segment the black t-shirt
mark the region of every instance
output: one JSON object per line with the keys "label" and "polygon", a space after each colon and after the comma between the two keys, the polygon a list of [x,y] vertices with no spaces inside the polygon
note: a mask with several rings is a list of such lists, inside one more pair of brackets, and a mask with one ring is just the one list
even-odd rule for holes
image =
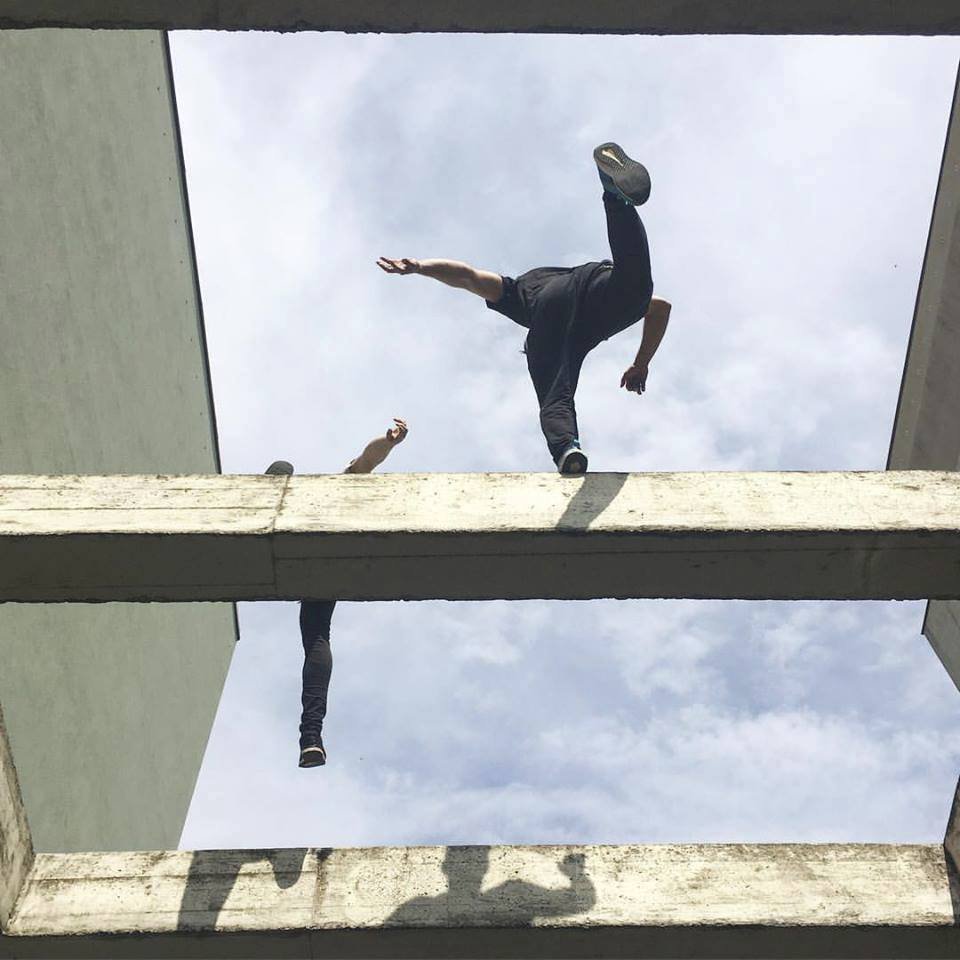
{"label": "black t-shirt", "polygon": [[502,297],[496,302],[486,301],[487,307],[501,313],[520,325],[529,328],[536,317],[556,314],[564,316],[568,324],[578,320],[585,325],[590,325],[595,318],[582,313],[597,311],[601,298],[594,295],[602,288],[613,265],[610,260],[591,262],[572,267],[542,267],[533,269],[515,278],[504,276]]}

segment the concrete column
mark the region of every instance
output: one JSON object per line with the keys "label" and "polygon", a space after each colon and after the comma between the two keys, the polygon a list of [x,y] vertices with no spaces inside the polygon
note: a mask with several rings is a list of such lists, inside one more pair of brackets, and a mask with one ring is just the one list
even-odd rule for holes
{"label": "concrete column", "polygon": [[[66,474],[214,472],[218,469],[215,431],[166,37],[156,32],[30,30],[0,32],[0,418],[0,469],[28,474]],[[230,605],[154,606],[106,603],[95,606],[0,607],[0,695],[37,850],[126,849],[176,847],[236,638]]]}
{"label": "concrete column", "polygon": [[34,860],[34,852],[28,824],[22,801],[17,774],[5,728],[2,710],[0,708],[0,935],[6,931],[16,903]]}
{"label": "concrete column", "polygon": [[[958,76],[915,311],[887,465],[892,470],[920,469],[954,471],[960,469],[960,80]],[[929,604],[922,629],[955,684],[960,690],[960,602],[932,600]]]}

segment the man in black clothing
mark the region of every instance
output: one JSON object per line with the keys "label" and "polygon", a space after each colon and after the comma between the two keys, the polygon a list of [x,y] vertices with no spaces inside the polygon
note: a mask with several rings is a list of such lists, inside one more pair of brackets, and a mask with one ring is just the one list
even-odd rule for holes
{"label": "man in black clothing", "polygon": [[[322,738],[322,728],[326,713],[328,692],[332,670],[332,655],[330,645],[330,627],[336,600],[303,600],[301,604],[299,621],[304,654],[304,663],[302,673],[302,708],[300,728],[300,767],[312,767],[326,764],[326,754]],[[370,473],[384,461],[394,447],[405,439],[409,430],[404,420],[395,418],[393,427],[368,443],[362,453],[352,461],[343,472],[350,474]],[[292,475],[295,468],[287,461],[274,461],[265,472],[272,475]]]}
{"label": "man in black clothing", "polygon": [[562,474],[583,474],[587,468],[587,457],[580,447],[574,397],[582,364],[588,352],[602,341],[644,319],[644,333],[635,361],[621,377],[621,386],[640,395],[645,389],[649,364],[665,333],[672,305],[654,296],[647,233],[634,207],[645,203],[650,193],[650,178],[643,165],[629,158],[616,143],[602,143],[593,153],[604,189],[603,196],[612,259],[571,267],[540,267],[514,278],[484,271],[458,261],[379,258],[377,264],[387,273],[406,275],[418,273],[484,297],[488,306],[528,329],[525,346],[528,368],[539,402],[541,427],[553,460]]}

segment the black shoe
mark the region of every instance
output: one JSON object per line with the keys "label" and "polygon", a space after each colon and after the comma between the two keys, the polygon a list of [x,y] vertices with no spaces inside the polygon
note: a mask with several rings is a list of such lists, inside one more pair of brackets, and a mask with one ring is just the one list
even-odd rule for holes
{"label": "black shoe", "polygon": [[581,475],[587,472],[588,461],[586,456],[577,444],[573,444],[558,458],[557,465],[559,472],[564,475]]}
{"label": "black shoe", "polygon": [[319,735],[306,742],[301,744],[300,750],[299,767],[306,768],[320,766],[326,764],[326,755],[322,740]]}
{"label": "black shoe", "polygon": [[283,475],[288,476],[294,474],[294,469],[293,465],[286,461],[279,460],[274,462],[265,470],[265,474],[272,475]]}
{"label": "black shoe", "polygon": [[598,168],[601,181],[606,191],[634,206],[639,206],[646,202],[650,195],[651,183],[649,173],[642,164],[629,158],[618,144],[611,142],[599,145],[592,153]]}

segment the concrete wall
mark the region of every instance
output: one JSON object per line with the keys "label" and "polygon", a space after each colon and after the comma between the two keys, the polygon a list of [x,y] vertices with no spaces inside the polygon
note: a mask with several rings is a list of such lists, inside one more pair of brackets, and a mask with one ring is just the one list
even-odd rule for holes
{"label": "concrete wall", "polygon": [[[219,469],[214,424],[166,41],[162,34],[38,30],[0,33],[0,408],[0,472],[55,473],[206,472]],[[113,603],[93,606],[0,606],[0,696],[36,848],[48,851],[176,847],[235,640],[231,605],[136,606]]]}
{"label": "concrete wall", "polygon": [[[960,74],[958,77],[912,326],[888,460],[888,469],[960,470]],[[960,690],[960,601],[931,600],[922,630],[956,685]]]}
{"label": "concrete wall", "polygon": [[7,930],[12,913],[34,862],[34,852],[22,800],[17,774],[9,746],[2,709],[0,709],[0,934]]}
{"label": "concrete wall", "polygon": [[696,2],[672,0],[520,0],[413,0],[405,3],[377,0],[217,0],[0,0],[0,27],[61,26],[301,30],[305,29],[400,32],[433,31],[614,33],[871,34],[931,34],[960,32],[960,13],[955,0],[715,0]]}

